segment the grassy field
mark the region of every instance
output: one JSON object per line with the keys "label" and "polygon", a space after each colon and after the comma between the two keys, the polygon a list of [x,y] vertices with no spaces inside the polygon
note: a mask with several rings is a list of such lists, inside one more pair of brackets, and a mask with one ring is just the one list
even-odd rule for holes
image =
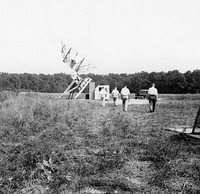
{"label": "grassy field", "polygon": [[64,194],[77,193],[92,194],[118,193],[122,194],[141,193],[200,193],[200,140],[182,134],[166,131],[165,127],[192,126],[199,106],[200,95],[162,95],[166,102],[157,104],[156,113],[149,113],[148,105],[129,105],[128,112],[123,112],[121,106],[114,107],[111,103],[102,108],[99,101],[87,100],[80,99],[76,100],[57,99],[49,96],[33,93],[17,94],[10,92],[0,92],[0,193],[9,194]]}

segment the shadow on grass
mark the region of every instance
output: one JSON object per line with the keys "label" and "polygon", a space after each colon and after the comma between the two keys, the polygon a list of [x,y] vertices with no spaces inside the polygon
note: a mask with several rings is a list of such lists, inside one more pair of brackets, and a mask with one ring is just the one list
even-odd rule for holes
{"label": "shadow on grass", "polygon": [[175,134],[170,136],[170,141],[173,142],[173,141],[182,143],[186,145],[188,144],[188,145],[192,144],[193,145],[200,145],[200,139],[195,138],[187,135],[188,134],[180,133],[179,134]]}
{"label": "shadow on grass", "polygon": [[200,141],[197,139],[188,136],[184,134],[174,134],[167,137],[153,137],[146,146],[145,150],[143,154],[140,159],[141,160],[150,161],[152,165],[151,164],[151,169],[153,173],[149,181],[149,185],[158,187],[164,190],[168,190],[175,193],[179,192],[188,193],[198,193],[200,190],[199,184],[200,186]]}

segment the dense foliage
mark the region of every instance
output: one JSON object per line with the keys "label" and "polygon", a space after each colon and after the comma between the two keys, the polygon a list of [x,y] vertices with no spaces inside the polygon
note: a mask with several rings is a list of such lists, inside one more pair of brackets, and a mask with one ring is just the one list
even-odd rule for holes
{"label": "dense foliage", "polygon": [[[111,91],[116,85],[120,90],[125,85],[127,85],[131,92],[134,93],[141,89],[146,89],[150,87],[153,81],[158,89],[159,93],[172,93],[176,94],[191,93],[198,93],[200,90],[200,70],[188,71],[185,73],[181,73],[177,70],[173,71],[165,72],[150,72],[152,73],[143,72],[132,74],[115,74],[111,73],[107,75],[87,74],[81,75],[83,78],[88,77],[92,78],[92,80],[97,85],[95,86],[103,84],[110,85]],[[27,74],[29,73],[20,74],[0,73],[0,91],[4,90],[17,91],[33,91],[37,92],[58,93],[62,93],[71,82],[72,80],[71,76],[63,73],[50,75],[39,74]]]}

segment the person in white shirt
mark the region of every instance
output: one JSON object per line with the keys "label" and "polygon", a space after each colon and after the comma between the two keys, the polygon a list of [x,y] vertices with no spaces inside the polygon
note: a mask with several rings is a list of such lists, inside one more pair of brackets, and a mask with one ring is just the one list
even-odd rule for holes
{"label": "person in white shirt", "polygon": [[123,89],[122,87],[121,93],[122,105],[123,111],[125,111],[126,113],[128,106],[128,100],[130,97],[130,91],[127,87],[126,85]]}
{"label": "person in white shirt", "polygon": [[156,102],[158,98],[158,91],[155,87],[155,84],[153,83],[151,88],[149,88],[148,93],[149,97],[148,98],[149,102],[150,112],[154,112],[155,110]]}
{"label": "person in white shirt", "polygon": [[100,95],[102,103],[101,105],[104,107],[105,105],[105,98],[107,93],[105,89],[106,88],[102,88],[100,91]]}
{"label": "person in white shirt", "polygon": [[112,94],[114,106],[117,106],[118,105],[118,101],[119,91],[118,92],[117,87],[115,87],[111,94]]}

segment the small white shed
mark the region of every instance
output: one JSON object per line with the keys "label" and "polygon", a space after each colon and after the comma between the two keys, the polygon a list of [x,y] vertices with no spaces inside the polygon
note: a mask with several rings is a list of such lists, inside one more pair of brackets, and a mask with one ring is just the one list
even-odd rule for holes
{"label": "small white shed", "polygon": [[102,88],[105,88],[106,92],[106,96],[105,99],[108,100],[110,96],[110,86],[108,85],[99,85],[95,88],[94,95],[94,99],[96,100],[101,99],[100,92]]}

